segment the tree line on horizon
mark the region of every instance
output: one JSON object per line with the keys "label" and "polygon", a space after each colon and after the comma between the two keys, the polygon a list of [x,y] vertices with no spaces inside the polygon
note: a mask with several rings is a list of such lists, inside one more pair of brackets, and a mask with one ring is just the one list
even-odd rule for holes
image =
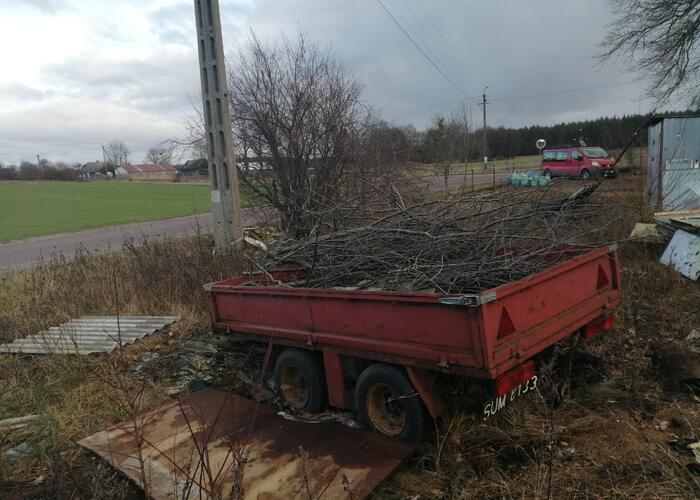
{"label": "tree line on horizon", "polygon": [[26,181],[47,180],[70,181],[77,180],[80,167],[80,163],[69,164],[65,162],[58,162],[54,163],[47,159],[41,159],[38,164],[27,161],[23,161],[18,165],[0,163],[0,181]]}
{"label": "tree line on horizon", "polygon": [[[506,159],[521,156],[535,155],[539,152],[535,144],[538,139],[545,139],[548,147],[579,144],[581,138],[590,146],[597,146],[612,150],[623,148],[639,126],[649,120],[649,115],[638,114],[603,117],[590,120],[561,123],[549,126],[535,125],[515,128],[507,127],[487,127],[487,153],[490,160]],[[419,131],[415,127],[389,124],[385,122],[375,126],[371,133],[375,138],[376,147],[384,149],[385,162],[441,163],[446,161],[446,150],[451,151],[449,162],[482,162],[483,128],[473,129],[469,120],[459,119],[438,115],[425,130]],[[688,111],[656,113],[656,117],[691,115],[698,112]],[[647,146],[647,127],[639,131],[638,146]]]}
{"label": "tree line on horizon", "polygon": [[[372,125],[364,145],[367,149],[365,159],[374,162],[379,162],[385,165],[404,162],[425,163],[462,162],[466,159],[471,162],[481,162],[483,129],[471,129],[470,122],[462,112],[459,119],[437,116],[431,125],[421,132],[413,126],[399,126],[380,121]],[[536,141],[541,138],[545,139],[548,146],[574,144],[581,138],[590,146],[600,146],[609,150],[620,149],[629,141],[637,127],[648,119],[649,115],[632,114],[623,116],[603,117],[591,120],[562,123],[549,126],[534,125],[516,128],[504,127],[487,127],[487,135],[489,159],[496,160],[537,154]],[[43,158],[39,165],[25,160],[18,165],[0,164],[0,180],[77,180],[80,163],[70,165],[64,162],[52,162]],[[693,111],[662,112],[654,116],[674,116],[693,115]],[[644,127],[640,132],[638,145],[647,146],[647,131]]]}

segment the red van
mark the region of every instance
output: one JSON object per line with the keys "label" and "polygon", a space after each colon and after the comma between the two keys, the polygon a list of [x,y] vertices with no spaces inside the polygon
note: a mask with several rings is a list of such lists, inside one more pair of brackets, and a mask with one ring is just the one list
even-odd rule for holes
{"label": "red van", "polygon": [[579,147],[546,148],[542,152],[542,175],[547,176],[573,176],[587,179],[601,175],[607,178],[616,177],[616,172],[612,166],[615,160],[606,150],[600,147]]}

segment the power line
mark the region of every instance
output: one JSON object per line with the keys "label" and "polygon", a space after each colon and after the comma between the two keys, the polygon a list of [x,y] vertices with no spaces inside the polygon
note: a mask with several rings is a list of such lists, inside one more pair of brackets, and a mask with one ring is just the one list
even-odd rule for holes
{"label": "power line", "polygon": [[[449,62],[444,59],[444,54],[438,50],[436,50],[435,43],[430,34],[425,28],[407,3],[399,4],[398,8],[394,6],[390,7],[403,23],[406,29],[431,56],[436,62],[453,80],[459,84],[461,83],[454,73],[450,71]],[[412,26],[411,21],[408,16],[403,12],[402,7],[408,12],[413,19],[415,27]],[[391,5],[391,0],[385,0],[387,4]]]}
{"label": "power line", "polygon": [[441,75],[461,94],[471,100],[473,99],[449,77],[435,62],[426,52],[414,39],[385,5],[382,0],[377,0],[377,1],[386,13],[408,39]]}
{"label": "power line", "polygon": [[[407,1],[403,5],[415,21],[418,32],[425,34],[429,43],[423,42],[425,46],[429,47],[437,55],[436,59],[440,59],[440,63],[445,70],[450,72],[450,74],[455,80],[461,84],[464,84],[468,91],[472,90],[458,70],[444,50],[441,49],[440,45],[431,34],[431,30],[427,29],[421,20],[416,14]],[[405,23],[410,26],[410,23]]]}
{"label": "power line", "polygon": [[421,0],[417,0],[418,5],[427,19],[429,20],[442,42],[444,46],[446,46],[460,74],[469,85],[475,85],[462,61],[457,55],[450,44],[446,40],[433,18],[423,5]]}

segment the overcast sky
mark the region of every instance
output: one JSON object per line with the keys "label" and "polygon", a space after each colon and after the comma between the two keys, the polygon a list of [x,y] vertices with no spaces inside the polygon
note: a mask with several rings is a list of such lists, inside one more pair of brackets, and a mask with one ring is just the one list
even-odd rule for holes
{"label": "overcast sky", "polygon": [[[300,28],[323,46],[329,46],[364,83],[363,99],[379,109],[387,121],[425,126],[438,112],[446,113],[462,99],[476,101],[487,84],[489,125],[515,126],[551,123],[648,110],[649,102],[637,102],[645,85],[635,75],[619,71],[612,64],[597,69],[594,59],[611,13],[604,0],[451,0],[383,0],[388,9],[449,78],[452,84],[418,51],[375,0],[221,0],[224,43],[230,53],[246,40],[251,29],[264,41],[273,42],[282,33],[293,35]],[[131,162],[142,161],[147,148],[182,133],[182,118],[189,108],[187,96],[200,97],[192,0],[1,0],[0,11],[0,161],[35,160],[37,153],[48,159],[85,162],[101,157],[100,144],[116,139],[125,141],[132,151]],[[472,102],[473,119],[480,124],[481,108]]]}

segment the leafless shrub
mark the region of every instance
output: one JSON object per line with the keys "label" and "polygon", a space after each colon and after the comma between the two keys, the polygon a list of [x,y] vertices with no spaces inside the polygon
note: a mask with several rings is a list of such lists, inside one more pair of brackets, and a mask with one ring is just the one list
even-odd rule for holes
{"label": "leafless shrub", "polygon": [[360,101],[361,84],[328,50],[323,50],[300,33],[292,40],[285,37],[275,47],[263,45],[253,33],[237,60],[230,67],[229,82],[234,134],[237,145],[242,154],[237,163],[241,179],[255,193],[279,211],[284,229],[298,236],[308,234],[314,224],[311,214],[325,209],[338,203],[343,183],[349,173],[358,150],[360,135],[369,117],[368,110]]}
{"label": "leafless shrub", "polygon": [[471,114],[469,108],[463,104],[452,112],[451,116],[447,119],[441,116],[437,116],[432,127],[427,130],[424,141],[428,146],[432,158],[443,175],[445,196],[449,194],[449,181],[453,163],[464,160],[466,165],[469,153],[470,141]]}

